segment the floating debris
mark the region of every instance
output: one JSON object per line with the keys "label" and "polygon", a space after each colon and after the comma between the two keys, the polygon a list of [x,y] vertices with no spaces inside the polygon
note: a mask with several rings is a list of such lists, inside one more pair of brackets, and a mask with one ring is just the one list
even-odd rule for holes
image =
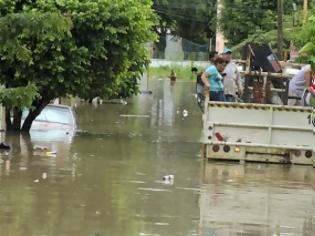
{"label": "floating debris", "polygon": [[35,145],[34,150],[39,151],[46,151],[49,149],[47,147],[37,146],[36,147]]}
{"label": "floating debris", "polygon": [[5,163],[5,170],[10,170],[11,163],[10,160],[6,160]]}
{"label": "floating debris", "polygon": [[126,114],[121,114],[120,117],[126,117],[141,118],[148,118],[151,116],[147,115],[140,115],[142,114],[138,115]]}
{"label": "floating debris", "polygon": [[122,99],[120,99],[120,103],[123,105],[127,105],[128,104],[126,100]]}
{"label": "floating debris", "polygon": [[165,175],[164,177],[163,175],[163,180],[174,180],[174,175]]}
{"label": "floating debris", "polygon": [[146,91],[141,91],[141,94],[152,94],[152,91],[150,90]]}
{"label": "floating debris", "polygon": [[44,172],[42,174],[42,179],[47,179],[47,174],[48,173]]}
{"label": "floating debris", "polygon": [[49,149],[45,147],[36,147],[35,149],[34,147],[34,151],[33,154],[35,155],[42,156],[51,157],[55,157],[57,153],[57,151],[49,151]]}
{"label": "floating debris", "polygon": [[6,150],[10,150],[11,149],[10,145],[9,145],[5,143],[1,142],[0,145],[0,149]]}
{"label": "floating debris", "polygon": [[188,116],[188,112],[185,108],[182,113],[183,118],[184,117],[187,117]]}
{"label": "floating debris", "polygon": [[141,191],[145,191],[160,192],[172,192],[168,189],[164,189],[156,188],[144,188],[140,187],[137,189]]}
{"label": "floating debris", "polygon": [[174,184],[174,175],[166,175],[162,177],[163,181],[163,184],[172,185]]}

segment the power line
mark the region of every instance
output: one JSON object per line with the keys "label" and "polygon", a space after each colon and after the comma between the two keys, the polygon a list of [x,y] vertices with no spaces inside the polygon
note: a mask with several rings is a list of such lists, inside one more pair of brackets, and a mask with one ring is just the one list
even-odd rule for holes
{"label": "power line", "polygon": [[202,6],[199,9],[204,9],[206,11],[210,9],[211,8],[215,8],[216,10],[216,3],[214,4],[207,4],[202,2],[198,4],[191,2],[183,4],[179,3],[179,4],[177,3],[181,1],[179,1],[174,4],[169,3],[166,5],[160,4],[156,4],[156,3],[152,6],[162,7],[166,7],[170,9],[197,9],[199,8],[196,6]]}
{"label": "power line", "polygon": [[169,12],[165,11],[167,10],[162,9],[158,9],[154,8],[155,11],[159,13],[164,15],[173,17],[177,17],[184,20],[189,21],[204,23],[208,24],[208,21],[200,19],[200,18],[193,17],[191,16],[187,17],[187,15],[183,15],[175,13]]}

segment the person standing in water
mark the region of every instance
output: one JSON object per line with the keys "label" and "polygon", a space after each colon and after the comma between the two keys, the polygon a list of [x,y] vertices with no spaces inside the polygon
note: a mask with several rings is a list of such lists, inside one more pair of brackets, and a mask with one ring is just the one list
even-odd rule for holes
{"label": "person standing in water", "polygon": [[171,82],[171,85],[174,85],[177,77],[176,74],[175,70],[173,69],[172,69],[169,77]]}

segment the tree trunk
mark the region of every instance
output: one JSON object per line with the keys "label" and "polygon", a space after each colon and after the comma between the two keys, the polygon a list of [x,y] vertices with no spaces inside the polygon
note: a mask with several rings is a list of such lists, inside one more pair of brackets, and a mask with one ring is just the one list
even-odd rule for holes
{"label": "tree trunk", "polygon": [[12,126],[13,130],[19,130],[21,126],[22,111],[20,109],[14,108],[13,111],[13,121]]}
{"label": "tree trunk", "polygon": [[12,131],[11,113],[10,111],[12,110],[6,108],[5,111],[5,116],[6,126],[6,130],[10,131],[11,129]]}
{"label": "tree trunk", "polygon": [[32,123],[35,119],[37,117],[47,104],[49,104],[49,103],[51,99],[46,99],[48,100],[41,100],[35,105],[35,109],[30,111],[28,115],[25,120],[21,129],[22,132],[29,132],[30,129],[32,125]]}
{"label": "tree trunk", "polygon": [[22,111],[18,110],[20,109],[14,108],[12,109],[13,113],[13,117],[11,117],[11,110],[7,108],[6,107],[5,115],[6,125],[6,129],[9,131],[19,131],[21,126],[21,123]]}
{"label": "tree trunk", "polygon": [[32,125],[32,123],[44,108],[52,99],[45,98],[43,99],[34,101],[32,105],[32,106],[36,108],[34,110],[30,110],[29,114],[26,118],[21,128],[21,124],[22,112],[19,108],[14,108],[12,109],[13,113],[13,119],[12,121],[11,114],[11,109],[7,108],[6,108],[5,112],[6,130],[8,131],[21,132],[29,132],[30,129]]}
{"label": "tree trunk", "polygon": [[165,59],[166,40],[167,34],[166,29],[161,29],[161,32],[159,34],[159,41],[155,43],[154,50],[154,58],[163,59]]}
{"label": "tree trunk", "polygon": [[282,60],[283,54],[283,0],[278,0],[277,5],[277,12],[278,10],[277,19],[277,51],[279,60]]}

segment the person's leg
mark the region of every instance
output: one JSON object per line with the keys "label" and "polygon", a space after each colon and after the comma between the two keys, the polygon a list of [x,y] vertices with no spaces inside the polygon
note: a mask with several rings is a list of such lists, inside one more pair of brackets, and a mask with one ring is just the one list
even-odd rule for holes
{"label": "person's leg", "polygon": [[219,93],[216,91],[210,91],[210,101],[220,101],[219,98]]}
{"label": "person's leg", "polygon": [[[296,106],[298,102],[298,100],[294,98],[289,98],[288,101],[288,105],[291,106]],[[289,92],[289,97],[297,97],[297,94],[293,92]]]}
{"label": "person's leg", "polygon": [[226,102],[235,102],[235,97],[233,95],[227,94],[226,93],[225,98]]}
{"label": "person's leg", "polygon": [[219,99],[219,101],[225,102],[226,100],[225,95],[223,91],[219,91],[218,93]]}

